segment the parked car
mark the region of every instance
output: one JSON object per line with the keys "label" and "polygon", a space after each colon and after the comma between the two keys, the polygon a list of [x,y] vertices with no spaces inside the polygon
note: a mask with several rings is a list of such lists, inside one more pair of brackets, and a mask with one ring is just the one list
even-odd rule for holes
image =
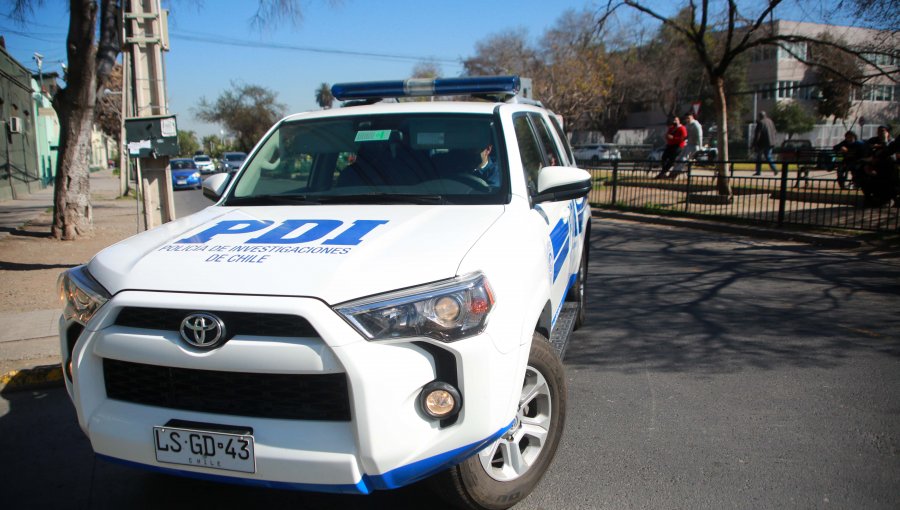
{"label": "parked car", "polygon": [[[364,494],[401,487],[428,478],[445,502],[469,509],[507,509],[529,495],[551,465],[564,430],[567,398],[563,352],[572,330],[584,324],[591,213],[591,175],[575,166],[563,129],[552,112],[516,96],[518,76],[434,80],[429,87],[404,81],[338,84],[331,89],[336,100],[364,99],[367,104],[291,115],[276,124],[236,174],[218,173],[205,179],[204,194],[215,198],[215,205],[119,243],[59,278],[65,309],[59,328],[65,386],[96,455],[159,472],[221,482],[314,491]],[[378,98],[407,97],[428,88],[436,95],[504,94],[505,101],[388,102]]]}
{"label": "parked car", "polygon": [[170,160],[170,165],[173,188],[177,190],[180,189],[188,189],[192,188],[199,189],[202,183],[201,173],[192,159],[184,158],[180,158]]}
{"label": "parked car", "polygon": [[615,146],[608,144],[589,144],[585,145],[578,145],[573,148],[573,153],[577,161],[587,161],[596,164],[602,161],[610,161],[620,159],[621,155],[619,150]]}
{"label": "parked car", "polygon": [[207,155],[196,155],[192,158],[195,163],[201,174],[208,174],[215,173],[216,169],[215,163],[212,158]]}
{"label": "parked car", "polygon": [[220,171],[227,172],[235,172],[240,169],[246,158],[247,154],[243,152],[224,152],[220,160]]}

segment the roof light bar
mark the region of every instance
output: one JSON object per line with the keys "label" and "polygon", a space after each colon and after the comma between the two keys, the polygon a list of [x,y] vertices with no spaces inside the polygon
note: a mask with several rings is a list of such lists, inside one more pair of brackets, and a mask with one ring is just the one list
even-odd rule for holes
{"label": "roof light bar", "polygon": [[520,90],[520,80],[518,76],[494,76],[488,77],[417,79],[348,83],[336,84],[332,86],[332,94],[334,98],[343,101],[364,99],[410,97],[445,95],[509,94],[514,95]]}

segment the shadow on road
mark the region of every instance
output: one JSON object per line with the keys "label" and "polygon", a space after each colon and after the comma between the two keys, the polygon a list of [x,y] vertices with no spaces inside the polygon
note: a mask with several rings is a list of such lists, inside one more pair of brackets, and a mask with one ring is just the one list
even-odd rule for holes
{"label": "shadow on road", "polygon": [[697,231],[689,235],[664,228],[632,229],[608,223],[593,231],[589,286],[589,325],[575,334],[567,353],[567,364],[610,370],[697,371],[711,373],[734,372],[748,368],[827,367],[841,363],[848,356],[877,352],[900,358],[900,319],[895,312],[900,289],[900,268],[893,253],[825,251],[804,245],[768,243]]}

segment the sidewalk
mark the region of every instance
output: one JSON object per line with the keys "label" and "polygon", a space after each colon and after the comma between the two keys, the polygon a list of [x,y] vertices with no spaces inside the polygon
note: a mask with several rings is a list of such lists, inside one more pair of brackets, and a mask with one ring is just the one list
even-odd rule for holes
{"label": "sidewalk", "polygon": [[[85,262],[99,249],[134,233],[136,212],[133,200],[118,200],[120,178],[107,169],[92,173],[90,177],[93,213],[97,233],[89,241],[63,242],[49,239],[49,227],[52,221],[53,187],[49,186],[20,199],[0,201],[0,271],[7,301],[0,310],[0,391],[22,385],[28,386],[61,380],[59,350],[58,321],[61,309],[53,298],[55,275],[69,267]],[[33,301],[41,305],[26,311],[8,311],[21,299],[22,308]],[[31,273],[41,273],[41,279],[32,278]],[[35,251],[22,253],[22,246]]]}

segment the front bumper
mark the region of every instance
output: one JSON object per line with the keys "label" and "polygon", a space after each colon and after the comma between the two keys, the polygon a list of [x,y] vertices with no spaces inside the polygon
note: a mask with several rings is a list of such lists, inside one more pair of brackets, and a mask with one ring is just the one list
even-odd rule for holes
{"label": "front bumper", "polygon": [[[63,361],[72,360],[72,379],[66,382],[81,424],[97,455],[175,474],[242,483],[317,491],[363,493],[406,485],[459,462],[500,436],[511,424],[513,403],[520,389],[516,372],[521,363],[516,352],[501,355],[485,335],[446,345],[423,340],[391,343],[367,342],[323,302],[307,298],[181,294],[127,291],[114,296],[83,330],[63,321],[60,325]],[[178,369],[224,373],[297,375],[345,374],[349,419],[298,419],[193,409],[181,403],[175,408],[107,396],[110,389],[104,373],[104,360]],[[121,310],[128,308],[162,308],[190,313],[196,311],[302,316],[315,331],[303,336],[257,336],[239,332],[219,348],[204,353],[188,346],[177,331],[116,324]],[[152,430],[173,420],[252,428],[255,443],[256,473],[241,473],[157,462]],[[446,424],[429,419],[418,409],[417,398],[422,386],[447,373],[449,359],[465,404],[455,423]],[[261,393],[260,389],[230,389],[232,396],[247,397],[246,393]],[[201,395],[217,388],[203,387],[191,390]]]}

